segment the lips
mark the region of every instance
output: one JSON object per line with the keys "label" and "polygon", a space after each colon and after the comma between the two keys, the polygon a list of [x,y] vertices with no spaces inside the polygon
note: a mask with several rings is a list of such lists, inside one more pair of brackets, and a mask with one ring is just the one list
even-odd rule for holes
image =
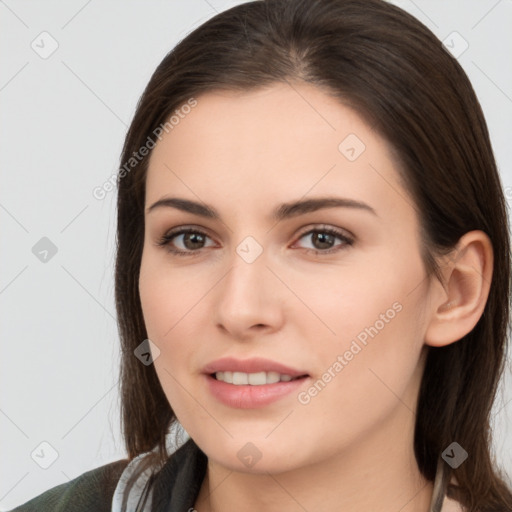
{"label": "lips", "polygon": [[274,372],[283,375],[288,375],[293,378],[307,376],[307,372],[287,366],[283,364],[267,359],[261,358],[253,358],[245,360],[241,360],[233,358],[222,358],[207,364],[202,371],[210,376],[218,372],[240,372],[250,374],[264,372]]}
{"label": "lips", "polygon": [[[242,409],[250,409],[264,407],[287,397],[297,392],[309,378],[308,373],[271,360],[260,358],[255,358],[244,360],[240,360],[232,358],[223,358],[206,365],[203,369],[206,387],[214,398],[228,407]],[[263,373],[266,381],[261,381]],[[279,376],[279,381],[274,377]]]}

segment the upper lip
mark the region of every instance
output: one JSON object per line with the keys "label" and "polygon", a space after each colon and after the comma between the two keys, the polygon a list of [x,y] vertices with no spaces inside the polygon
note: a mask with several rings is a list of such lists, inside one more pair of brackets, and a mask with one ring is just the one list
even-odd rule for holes
{"label": "upper lip", "polygon": [[206,365],[203,370],[205,374],[212,374],[217,372],[232,371],[248,373],[269,372],[276,372],[282,375],[288,375],[293,377],[297,377],[307,375],[307,372],[306,372],[289,367],[278,362],[263,358],[254,358],[242,360],[230,357],[226,357],[214,361]]}

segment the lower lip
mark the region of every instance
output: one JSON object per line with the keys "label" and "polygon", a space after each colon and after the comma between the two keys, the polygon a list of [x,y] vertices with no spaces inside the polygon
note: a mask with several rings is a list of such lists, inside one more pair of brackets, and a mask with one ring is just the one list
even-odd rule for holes
{"label": "lower lip", "polygon": [[299,389],[309,377],[300,378],[286,382],[280,382],[272,384],[258,385],[235,385],[220,381],[209,375],[205,375],[210,392],[221,402],[230,407],[242,409],[246,409],[263,407],[276,401]]}

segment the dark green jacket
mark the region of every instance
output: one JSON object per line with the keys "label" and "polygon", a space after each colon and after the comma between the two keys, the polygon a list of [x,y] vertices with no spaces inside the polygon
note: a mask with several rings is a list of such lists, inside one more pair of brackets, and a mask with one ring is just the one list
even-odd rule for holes
{"label": "dark green jacket", "polygon": [[[51,489],[9,512],[111,512],[113,495],[123,471],[129,463],[127,458],[97,468],[81,475],[73,480]],[[160,512],[187,512],[193,508],[206,472],[207,458],[190,438],[186,443],[170,456],[168,460],[154,476],[151,480],[151,488],[153,495],[153,505],[150,510]]]}
{"label": "dark green jacket", "polygon": [[22,505],[15,508],[12,512],[93,512],[111,512],[112,498],[120,476],[129,461],[124,459],[91,470],[66,483],[56,486],[34,498]]}

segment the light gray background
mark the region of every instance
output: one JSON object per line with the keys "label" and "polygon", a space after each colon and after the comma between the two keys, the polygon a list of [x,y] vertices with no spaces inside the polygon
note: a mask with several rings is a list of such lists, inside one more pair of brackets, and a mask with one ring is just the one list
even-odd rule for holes
{"label": "light gray background", "polygon": [[[240,2],[211,1],[120,1],[76,0],[64,2],[0,0],[1,32],[0,94],[2,121],[0,125],[2,145],[1,159],[0,220],[3,236],[0,266],[1,357],[0,362],[0,430],[1,434],[0,509],[7,510],[48,489],[96,467],[126,457],[120,436],[117,383],[119,354],[113,292],[113,266],[115,231],[115,191],[100,202],[91,193],[116,171],[123,138],[140,94],[158,63],[178,41],[212,15]],[[450,36],[457,51],[463,49],[463,40],[451,34],[455,31],[470,45],[458,58],[471,79],[484,109],[507,195],[512,198],[511,151],[512,115],[512,0],[440,1],[395,1],[431,28],[443,40]],[[512,476],[511,435],[512,388],[509,370],[495,407],[495,447],[500,464]],[[31,251],[40,238],[47,237],[57,246],[57,253],[44,264]],[[58,43],[57,51],[44,60],[31,47],[33,40],[41,52],[50,49],[50,40],[39,34],[46,30]],[[59,456],[47,470],[39,466],[31,456],[43,465],[51,462],[52,450],[41,442],[48,442]]]}

